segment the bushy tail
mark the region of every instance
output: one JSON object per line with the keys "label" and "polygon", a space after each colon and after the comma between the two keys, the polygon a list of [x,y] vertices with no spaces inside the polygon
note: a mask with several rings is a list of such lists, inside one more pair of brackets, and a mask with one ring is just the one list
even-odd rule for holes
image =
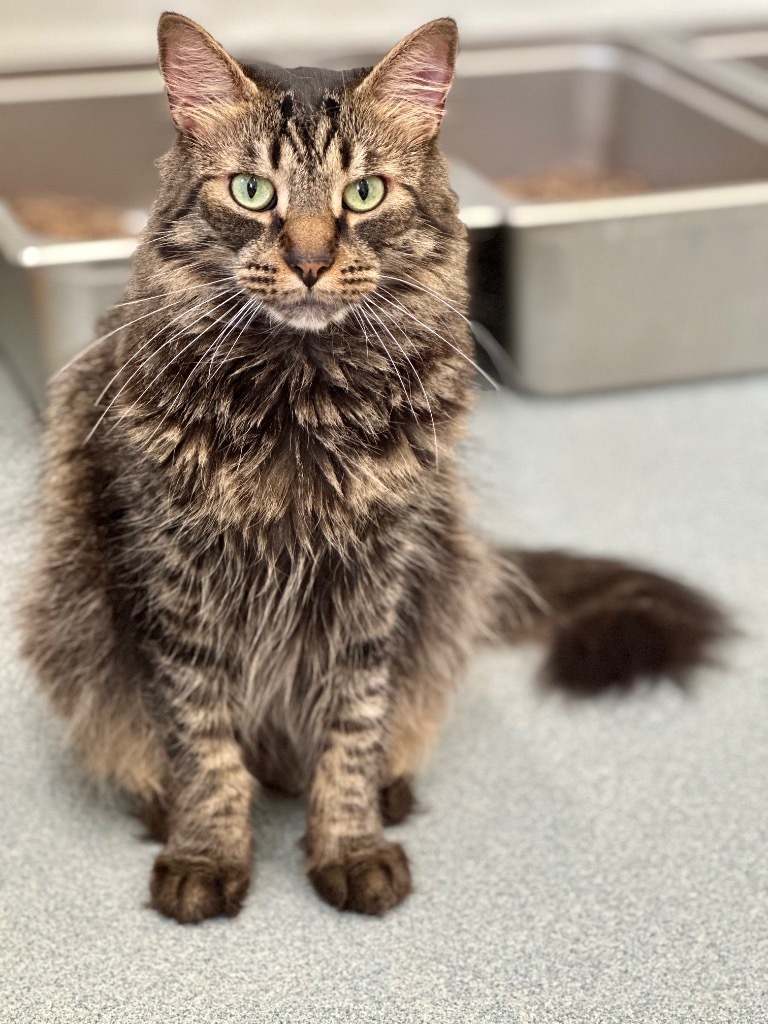
{"label": "bushy tail", "polygon": [[[507,551],[500,552],[516,584],[498,595],[496,610],[496,638],[513,642],[536,637],[548,640],[549,650],[544,676],[549,683],[576,694],[594,693],[611,687],[628,689],[638,678],[668,676],[683,684],[692,669],[711,660],[714,646],[731,632],[726,616],[710,598],[675,580],[620,561],[578,556],[558,551]],[[526,612],[521,616],[521,581],[531,583],[523,597]]]}

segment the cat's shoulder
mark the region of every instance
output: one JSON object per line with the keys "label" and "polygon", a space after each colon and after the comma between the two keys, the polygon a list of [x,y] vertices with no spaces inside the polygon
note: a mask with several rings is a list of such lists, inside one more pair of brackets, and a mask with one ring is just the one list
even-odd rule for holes
{"label": "cat's shoulder", "polygon": [[116,356],[112,339],[97,339],[50,379],[47,390],[46,424],[48,436],[63,432],[74,437],[85,438],[103,412],[104,397],[116,372]]}

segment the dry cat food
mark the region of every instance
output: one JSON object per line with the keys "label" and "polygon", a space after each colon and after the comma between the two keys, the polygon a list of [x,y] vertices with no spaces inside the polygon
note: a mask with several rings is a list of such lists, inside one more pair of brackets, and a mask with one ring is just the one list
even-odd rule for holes
{"label": "dry cat food", "polygon": [[68,196],[49,197],[45,196],[31,196],[12,200],[10,206],[18,220],[29,230],[52,239],[64,241],[76,241],[117,238],[140,233],[142,219],[133,211]]}
{"label": "dry cat food", "polygon": [[502,190],[516,197],[542,201],[563,201],[592,199],[646,193],[651,190],[649,184],[639,175],[629,172],[614,174],[598,171],[589,171],[575,167],[559,166],[538,174],[525,177],[498,179],[496,183]]}

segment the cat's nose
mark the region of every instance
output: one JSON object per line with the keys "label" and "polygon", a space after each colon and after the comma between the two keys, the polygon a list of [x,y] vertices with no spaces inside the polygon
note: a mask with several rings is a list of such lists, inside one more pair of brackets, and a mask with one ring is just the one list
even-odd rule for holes
{"label": "cat's nose", "polygon": [[309,290],[315,285],[319,277],[333,264],[337,250],[339,229],[331,214],[307,213],[300,211],[289,211],[279,238],[279,242],[285,262],[297,275]]}
{"label": "cat's nose", "polygon": [[333,259],[330,253],[313,254],[308,256],[291,253],[287,259],[288,265],[301,279],[304,284],[310,289],[314,286],[321,274],[331,266]]}

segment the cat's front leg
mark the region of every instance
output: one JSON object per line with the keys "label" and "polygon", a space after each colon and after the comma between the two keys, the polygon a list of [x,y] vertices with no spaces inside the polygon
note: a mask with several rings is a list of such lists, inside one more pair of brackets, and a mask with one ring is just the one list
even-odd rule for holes
{"label": "cat's front leg", "polygon": [[236,739],[222,681],[216,675],[191,666],[166,662],[164,677],[155,683],[154,704],[161,707],[162,728],[169,764],[167,842],[154,864],[150,882],[151,904],[157,911],[182,923],[195,923],[214,916],[233,916],[239,911],[250,881],[252,858],[252,835],[250,818],[254,781],[244,764],[241,748]]}
{"label": "cat's front leg", "polygon": [[383,839],[380,792],[386,760],[390,703],[389,668],[384,662],[376,663],[375,644],[366,644],[351,653],[348,664],[338,669],[334,683],[337,695],[335,713],[326,733],[323,751],[319,759],[311,787],[306,840],[308,875],[318,893],[333,906],[379,916],[400,903],[412,889],[407,857],[401,846]]}

